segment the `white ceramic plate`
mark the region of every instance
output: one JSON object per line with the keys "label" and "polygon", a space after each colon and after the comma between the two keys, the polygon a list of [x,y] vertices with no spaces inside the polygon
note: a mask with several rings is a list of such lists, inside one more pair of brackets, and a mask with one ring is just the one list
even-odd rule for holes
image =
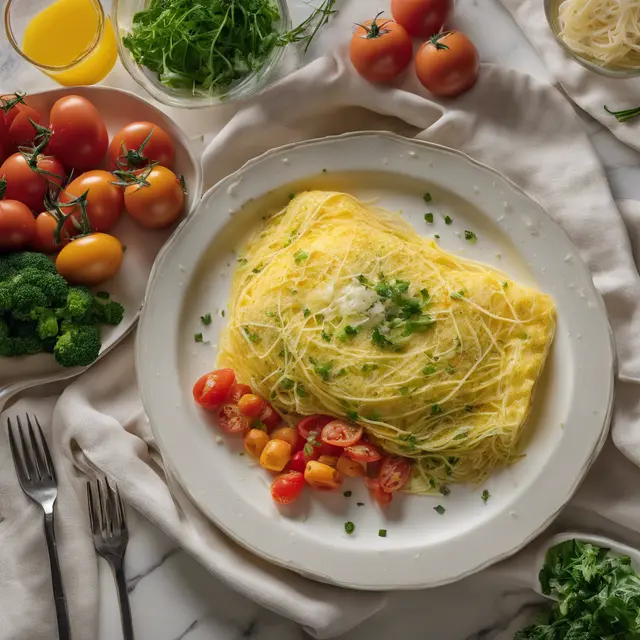
{"label": "white ceramic plate", "polygon": [[[46,120],[53,104],[61,97],[73,94],[85,97],[95,105],[105,122],[110,138],[127,123],[142,120],[151,122],[160,126],[173,138],[175,148],[174,172],[184,175],[188,193],[184,210],[189,213],[199,201],[202,189],[202,180],[200,164],[191,151],[187,137],[174,122],[159,110],[133,94],[122,90],[98,86],[58,89],[27,95],[28,102],[41,113]],[[104,283],[100,288],[109,291],[114,299],[124,304],[126,312],[122,323],[116,327],[104,327],[102,355],[121,340],[134,326],[139,314],[152,264],[160,248],[176,227],[154,231],[146,230],[135,223],[127,214],[123,214],[120,221],[112,231],[127,248],[121,270],[112,280]],[[22,358],[0,358],[0,409],[4,399],[25,388],[75,376],[86,368],[64,368],[58,365],[50,354]]]}
{"label": "white ceramic plate", "polygon": [[[287,146],[260,156],[207,192],[197,210],[161,252],[152,272],[137,342],[137,368],[144,404],[162,452],[186,491],[211,519],[240,544],[271,561],[318,580],[359,589],[419,588],[451,582],[513,553],[544,528],[572,495],[606,437],[612,401],[614,354],[611,333],[603,305],[586,268],[565,233],[532,200],[500,174],[451,149],[388,134],[368,133],[341,136]],[[497,473],[482,487],[454,487],[448,497],[399,496],[384,513],[374,505],[360,481],[345,482],[344,489],[354,491],[351,497],[310,492],[290,510],[278,510],[269,496],[270,476],[241,455],[241,439],[221,438],[192,403],[191,388],[196,378],[213,367],[233,270],[246,233],[260,225],[264,212],[284,206],[290,193],[305,188],[340,189],[364,198],[377,197],[381,206],[401,211],[421,235],[439,234],[444,248],[499,267],[518,280],[534,284],[554,297],[558,308],[557,336],[537,393],[529,425],[530,439],[523,461]],[[198,316],[211,311],[215,319],[210,327],[202,327]],[[476,231],[479,240],[474,246],[464,240],[464,229]],[[210,344],[194,344],[194,332],[203,331]],[[346,520],[357,525],[353,536],[343,531]],[[434,212],[434,225],[425,224],[424,212]],[[492,494],[486,505],[481,498],[483,488]],[[429,206],[422,200],[426,190],[433,195]],[[439,503],[447,510],[441,516],[434,509]],[[447,213],[454,219],[450,226],[442,220]],[[387,537],[378,537],[379,529],[387,529]]]}

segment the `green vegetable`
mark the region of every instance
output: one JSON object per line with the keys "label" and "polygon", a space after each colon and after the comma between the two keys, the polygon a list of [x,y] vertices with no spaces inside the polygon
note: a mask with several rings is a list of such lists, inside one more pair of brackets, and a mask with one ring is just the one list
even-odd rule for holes
{"label": "green vegetable", "polygon": [[483,490],[481,497],[484,503],[486,504],[486,503],[491,496],[488,490],[484,489],[486,490]]}
{"label": "green vegetable", "polygon": [[428,192],[423,196],[423,199],[426,203],[430,203],[432,201],[432,197],[430,193]]}
{"label": "green vegetable", "polygon": [[352,496],[352,491],[345,491],[344,493],[343,491],[343,496],[348,498]]}
{"label": "green vegetable", "polygon": [[197,95],[209,96],[226,92],[231,85],[262,69],[276,47],[281,47],[293,42],[307,41],[307,46],[318,30],[334,12],[335,0],[324,0],[305,21],[290,31],[279,33],[277,29],[281,16],[273,0],[151,0],[145,8],[134,15],[131,29],[121,40],[136,62],[155,73],[162,84]]}
{"label": "green vegetable", "polygon": [[63,366],[69,367],[78,366],[86,366],[92,363],[98,357],[101,346],[100,330],[95,326],[83,325],[79,325],[71,328],[60,336],[55,344],[54,353],[56,360]]}
{"label": "green vegetable", "polygon": [[452,224],[453,220],[448,214],[444,219],[445,223],[445,224],[449,225]]}
{"label": "green vegetable", "polygon": [[431,365],[427,365],[429,366],[424,367],[422,371],[423,375],[430,375],[434,374],[437,370],[435,366]]}
{"label": "green vegetable", "polygon": [[452,292],[450,292],[450,298],[455,299],[463,299],[464,295],[464,291],[460,290],[462,291]]}
{"label": "green vegetable", "polygon": [[211,313],[207,313],[200,318],[202,322],[205,326],[211,325],[212,321],[212,318]]}
{"label": "green vegetable", "polygon": [[433,404],[432,407],[431,414],[433,415],[437,415],[442,413],[442,409],[439,404]]}
{"label": "green vegetable", "polygon": [[474,243],[477,241],[477,237],[475,233],[474,232],[469,230],[465,230],[464,232],[465,238],[468,242]]}
{"label": "green vegetable", "polygon": [[433,223],[434,219],[433,213],[426,213],[424,216],[425,222],[430,223],[430,224]]}
{"label": "green vegetable", "polygon": [[323,364],[319,362],[313,358],[310,358],[310,361],[316,374],[320,377],[325,381],[329,380],[333,366],[333,360]]}
{"label": "green vegetable", "polygon": [[439,515],[443,515],[445,513],[446,509],[441,505],[437,505],[434,509]]}
{"label": "green vegetable", "polygon": [[347,521],[344,526],[345,530],[345,531],[348,535],[352,535],[355,530],[355,526],[353,522],[349,521]]}
{"label": "green vegetable", "polygon": [[203,334],[201,333],[198,333],[194,334],[194,339],[196,343],[202,343],[203,341]]}
{"label": "green vegetable", "polygon": [[338,332],[337,336],[340,341],[345,341],[356,336],[360,331],[360,327],[354,327],[350,325],[346,325],[343,329]]}
{"label": "green vegetable", "polygon": [[640,115],[640,107],[637,107],[623,110],[615,111],[610,110],[606,105],[604,107],[605,111],[616,118],[618,122],[623,123],[628,121]]}
{"label": "green vegetable", "polygon": [[378,536],[383,538],[387,536],[387,530],[385,529],[380,529],[378,533]]}
{"label": "green vegetable", "polygon": [[294,254],[294,257],[296,264],[301,264],[301,263],[309,258],[309,254],[305,251],[301,249]]}
{"label": "green vegetable", "polygon": [[357,507],[360,507],[365,506],[365,503],[359,502],[356,503]]}
{"label": "green vegetable", "polygon": [[311,315],[311,311],[307,308],[306,307],[303,311],[303,316],[306,318],[310,316]]}
{"label": "green vegetable", "polygon": [[535,623],[515,633],[514,640],[631,640],[640,638],[640,576],[632,569],[630,557],[616,557],[609,554],[609,550],[578,540],[569,540],[553,547],[547,552],[546,561],[539,574],[540,584],[545,595],[552,595],[557,600],[540,615]]}

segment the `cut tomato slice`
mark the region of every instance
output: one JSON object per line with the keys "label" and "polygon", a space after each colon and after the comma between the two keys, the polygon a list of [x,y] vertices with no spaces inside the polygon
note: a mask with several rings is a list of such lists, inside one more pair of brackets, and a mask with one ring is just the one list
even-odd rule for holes
{"label": "cut tomato slice", "polygon": [[348,447],[344,451],[346,455],[357,462],[366,463],[375,462],[382,459],[382,455],[376,446],[370,443],[363,441],[358,442],[358,443]]}
{"label": "cut tomato slice", "polygon": [[310,432],[315,432],[320,435],[324,427],[334,419],[333,417],[327,415],[315,414],[314,415],[308,416],[302,419],[297,425],[298,430],[305,441],[309,439]]}
{"label": "cut tomato slice", "polygon": [[365,484],[369,490],[371,495],[376,501],[379,504],[383,506],[390,503],[393,498],[392,494],[384,491],[380,485],[379,479],[375,478],[371,478],[365,477]]}
{"label": "cut tomato slice", "polygon": [[230,434],[239,434],[249,430],[250,426],[249,419],[241,413],[237,405],[228,403],[222,405],[218,410],[218,424],[222,430]]}
{"label": "cut tomato slice", "polygon": [[357,443],[362,438],[363,432],[363,427],[356,424],[341,420],[332,420],[323,427],[321,434],[321,439],[324,443],[340,447],[348,447]]}
{"label": "cut tomato slice", "polygon": [[400,490],[405,486],[409,479],[411,471],[411,463],[409,459],[399,456],[389,456],[384,458],[379,473],[380,486],[385,492],[390,493]]}

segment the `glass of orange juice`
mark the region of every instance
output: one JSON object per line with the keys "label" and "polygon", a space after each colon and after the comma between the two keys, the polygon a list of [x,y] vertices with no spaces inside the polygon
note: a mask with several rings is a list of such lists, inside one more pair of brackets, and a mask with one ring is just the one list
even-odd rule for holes
{"label": "glass of orange juice", "polygon": [[62,85],[90,85],[101,81],[114,66],[117,56],[117,44],[111,20],[105,16],[100,0],[8,0],[5,7],[5,29],[10,43],[22,57]]}

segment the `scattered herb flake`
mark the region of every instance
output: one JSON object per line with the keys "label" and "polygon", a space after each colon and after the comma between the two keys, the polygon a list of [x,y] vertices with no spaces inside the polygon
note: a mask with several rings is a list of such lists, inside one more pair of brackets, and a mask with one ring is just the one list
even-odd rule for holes
{"label": "scattered herb flake", "polygon": [[365,506],[365,503],[359,502],[358,503],[357,501],[356,506],[359,507]]}
{"label": "scattered herb flake", "polygon": [[207,313],[200,318],[203,324],[206,326],[210,325],[212,322],[212,318],[211,313]]}
{"label": "scattered herb flake", "polygon": [[384,538],[387,536],[387,530],[385,529],[380,529],[378,533],[378,536]]}
{"label": "scattered herb flake", "polygon": [[445,368],[445,371],[449,374],[454,374],[456,371],[455,367],[451,366],[453,365],[448,364]]}
{"label": "scattered herb flake", "polygon": [[431,375],[435,373],[436,373],[437,369],[436,367],[432,365],[427,365],[429,366],[424,367],[422,371],[423,375]]}
{"label": "scattered herb flake", "polygon": [[453,220],[449,215],[446,215],[444,218],[445,224],[448,225],[452,224]]}
{"label": "scattered herb flake", "polygon": [[352,496],[352,491],[348,490],[348,491],[343,492],[343,496],[348,498]]}
{"label": "scattered herb flake", "polygon": [[378,365],[376,364],[364,364],[361,369],[363,373],[368,373],[377,369],[378,369]]}
{"label": "scattered herb flake", "polygon": [[308,395],[306,390],[302,384],[297,384],[296,387],[296,391],[295,389],[296,395],[297,395],[302,398],[306,397]]}
{"label": "scattered herb flake", "polygon": [[344,525],[345,532],[349,535],[353,534],[355,530],[355,524],[350,521],[346,521]]}
{"label": "scattered herb flake", "polygon": [[424,216],[425,222],[431,224],[433,223],[434,219],[433,213],[425,213]]}
{"label": "scattered herb flake", "polygon": [[195,333],[194,335],[194,339],[196,343],[202,343],[203,341],[203,334],[201,333]]}
{"label": "scattered herb flake", "polygon": [[284,378],[280,383],[280,385],[283,389],[287,390],[291,390],[295,385],[295,383],[292,379],[288,378]]}
{"label": "scattered herb flake", "polygon": [[408,396],[410,392],[409,387],[405,386],[402,387],[398,389],[401,395]]}
{"label": "scattered herb flake", "polygon": [[432,201],[432,197],[430,193],[431,192],[426,192],[423,197],[424,202],[429,203]]}
{"label": "scattered herb flake", "polygon": [[464,298],[464,291],[460,290],[461,291],[454,292],[450,292],[450,298],[459,300]]}
{"label": "scattered herb flake", "polygon": [[311,314],[311,313],[310,309],[306,308],[303,311],[303,316],[306,318],[310,316]]}
{"label": "scattered herb flake", "polygon": [[356,422],[358,419],[358,413],[352,410],[348,410],[347,412],[346,410],[346,415],[351,422]]}
{"label": "scattered herb flake", "polygon": [[293,200],[296,196],[296,194],[294,193],[290,193],[288,197],[289,197],[289,200]]}
{"label": "scattered herb flake", "polygon": [[298,265],[309,258],[309,254],[305,251],[301,249],[299,249],[294,255],[294,259],[296,263]]}
{"label": "scattered herb flake", "polygon": [[322,339],[326,342],[330,342],[331,340],[331,335],[327,333],[327,332],[323,330],[321,333],[321,335]]}
{"label": "scattered herb flake", "polygon": [[475,233],[474,232],[469,230],[464,230],[464,235],[466,240],[472,243],[474,243],[477,241],[477,237]]}
{"label": "scattered herb flake", "polygon": [[473,406],[469,405],[465,405],[464,409],[465,411],[470,413],[473,412]]}
{"label": "scattered herb flake", "polygon": [[434,234],[434,238],[436,239],[440,239],[440,235],[438,234]]}
{"label": "scattered herb flake", "polygon": [[488,490],[484,489],[486,490],[483,490],[481,497],[484,503],[486,504],[488,500],[491,496]]}
{"label": "scattered herb flake", "polygon": [[446,509],[441,505],[437,505],[434,509],[439,515],[443,515],[445,513]]}
{"label": "scattered herb flake", "polygon": [[431,410],[431,415],[437,415],[442,413],[442,409],[440,405],[438,404],[433,404]]}
{"label": "scattered herb flake", "polygon": [[225,309],[221,310],[221,315],[224,319],[225,315],[225,310],[223,310]]}
{"label": "scattered herb flake", "polygon": [[449,488],[445,485],[441,485],[439,488],[439,492],[444,496],[448,496],[451,492]]}

